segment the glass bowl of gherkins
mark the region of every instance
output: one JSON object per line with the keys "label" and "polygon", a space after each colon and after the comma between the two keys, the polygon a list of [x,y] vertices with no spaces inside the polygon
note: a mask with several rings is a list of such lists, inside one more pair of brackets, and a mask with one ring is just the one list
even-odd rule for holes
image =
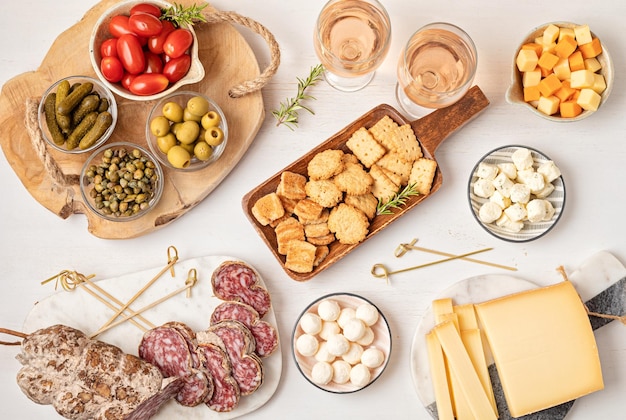
{"label": "glass bowl of gherkins", "polygon": [[122,222],[135,220],[145,215],[157,205],[162,195],[164,187],[164,177],[162,168],[154,156],[145,148],[131,142],[114,142],[102,146],[93,152],[85,162],[80,175],[80,189],[83,200],[92,212],[109,221]]}
{"label": "glass bowl of gherkins", "polygon": [[58,81],[48,88],[42,97],[38,111],[39,126],[43,137],[51,147],[62,152],[71,153],[85,153],[95,149],[107,141],[112,134],[117,122],[117,105],[114,94],[98,80],[87,76],[69,76]]}

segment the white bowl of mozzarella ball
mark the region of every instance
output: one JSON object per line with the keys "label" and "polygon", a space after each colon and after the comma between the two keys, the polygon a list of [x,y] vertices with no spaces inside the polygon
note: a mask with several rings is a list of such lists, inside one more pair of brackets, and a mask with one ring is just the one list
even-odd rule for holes
{"label": "white bowl of mozzarella ball", "polygon": [[527,146],[511,145],[494,149],[481,158],[471,173],[468,188],[469,202],[474,217],[485,230],[494,236],[507,241],[516,242],[525,242],[537,239],[545,235],[554,227],[561,216],[565,205],[565,187],[559,166],[551,159],[540,151]]}
{"label": "white bowl of mozzarella ball", "polygon": [[303,312],[295,324],[293,335],[293,355],[299,370],[308,381],[317,387],[326,391],[336,393],[349,393],[358,391],[368,386],[376,380],[384,370],[389,360],[391,349],[391,336],[389,327],[385,318],[376,306],[363,297],[348,293],[338,293],[324,296],[311,303]]}

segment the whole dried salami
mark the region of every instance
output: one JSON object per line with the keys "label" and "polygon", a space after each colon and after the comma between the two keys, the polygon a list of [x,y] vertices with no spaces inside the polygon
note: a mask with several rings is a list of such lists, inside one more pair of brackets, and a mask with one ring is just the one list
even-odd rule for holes
{"label": "whole dried salami", "polygon": [[231,320],[239,321],[247,327],[253,335],[256,344],[255,351],[262,358],[271,355],[278,347],[278,335],[276,330],[272,325],[265,321],[260,320],[260,317],[257,311],[249,305],[239,302],[230,301],[222,303],[216,307],[211,316],[210,325],[212,325],[222,321]]}
{"label": "whole dried salami", "polygon": [[233,376],[240,388],[241,395],[249,395],[258,389],[262,384],[264,376],[263,365],[261,360],[254,352],[255,345],[254,338],[248,329],[241,323],[237,321],[222,321],[211,326],[205,331],[198,334],[198,341],[201,346],[204,343],[209,343],[217,345],[225,351],[229,358],[233,369]]}
{"label": "whole dried salami", "polygon": [[205,367],[212,376],[214,384],[214,391],[212,396],[206,403],[209,408],[218,412],[228,412],[237,407],[240,399],[240,390],[238,385],[232,374],[232,367],[228,356],[225,351],[215,344],[207,343],[202,343],[198,346],[198,350],[203,356]]}
{"label": "whole dried salami", "polygon": [[201,404],[212,395],[214,388],[212,378],[207,376],[201,365],[194,343],[195,334],[192,330],[180,323],[169,323],[150,330],[145,333],[139,346],[139,356],[158,367],[165,377],[179,377],[183,379],[184,384],[176,396],[176,401],[185,406],[195,406]]}
{"label": "whole dried salami", "polygon": [[234,301],[246,303],[254,308],[259,314],[261,318],[271,309],[271,300],[268,291],[260,284],[259,277],[255,270],[245,263],[238,261],[227,261],[218,266],[212,276],[212,286],[215,296],[225,301]]}

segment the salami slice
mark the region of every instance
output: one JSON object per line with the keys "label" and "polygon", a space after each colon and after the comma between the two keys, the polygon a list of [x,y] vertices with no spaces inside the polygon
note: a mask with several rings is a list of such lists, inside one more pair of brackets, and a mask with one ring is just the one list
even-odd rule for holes
{"label": "salami slice", "polygon": [[221,321],[232,320],[238,321],[245,325],[250,331],[254,337],[256,345],[255,351],[259,356],[263,358],[272,354],[278,348],[278,335],[276,330],[272,325],[265,321],[260,320],[260,317],[257,311],[249,305],[239,302],[229,301],[231,302],[224,302],[217,306],[211,316],[210,323],[212,325]]}
{"label": "salami slice", "polygon": [[139,356],[158,367],[165,377],[179,377],[183,379],[184,384],[176,396],[176,401],[185,406],[195,406],[201,404],[212,395],[213,387],[212,378],[208,377],[202,367],[196,350],[195,334],[192,330],[180,323],[169,323],[145,332],[139,347]]}
{"label": "salami slice", "polygon": [[214,272],[212,276],[212,286],[215,296],[225,301],[235,301],[245,303],[253,307],[259,314],[261,318],[270,310],[271,306],[270,296],[267,290],[260,284],[258,275],[254,269],[245,263],[238,261],[228,261],[221,264]]}
{"label": "salami slice", "polygon": [[240,390],[238,385],[232,374],[232,367],[228,356],[225,351],[216,345],[209,343],[205,343],[198,346],[199,351],[203,354],[205,366],[212,377],[214,382],[214,391],[212,397],[206,401],[207,406],[211,409],[218,412],[228,412],[237,407],[240,399]]}
{"label": "salami slice", "polygon": [[249,395],[258,389],[262,385],[264,374],[262,361],[254,352],[255,345],[254,338],[248,329],[241,323],[237,321],[222,321],[209,327],[202,335],[198,334],[198,340],[200,344],[205,343],[211,343],[217,345],[225,351],[229,358],[233,369],[233,376],[240,388],[241,395]]}

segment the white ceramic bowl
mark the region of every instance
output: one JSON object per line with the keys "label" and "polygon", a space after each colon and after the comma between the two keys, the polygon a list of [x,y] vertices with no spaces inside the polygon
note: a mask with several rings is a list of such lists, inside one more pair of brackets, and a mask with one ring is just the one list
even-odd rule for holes
{"label": "white ceramic bowl", "polygon": [[[160,99],[152,108],[146,122],[146,136],[148,145],[153,154],[162,165],[168,168],[181,171],[192,171],[202,169],[207,167],[218,160],[226,147],[228,139],[228,124],[225,116],[221,108],[212,99],[205,95],[197,92],[189,91],[175,92]],[[203,161],[193,157],[189,165],[185,168],[176,168],[167,160],[167,155],[159,149],[156,136],[150,131],[150,124],[153,119],[159,116],[163,115],[163,106],[169,102],[173,102],[177,103],[184,109],[188,101],[195,96],[200,96],[207,100],[209,104],[209,110],[217,112],[220,117],[220,121],[219,128],[223,131],[224,139],[220,145],[213,147],[213,152],[210,158]]]}
{"label": "white ceramic bowl", "polygon": [[[565,186],[562,175],[552,182],[555,188],[553,192],[546,198],[555,209],[554,215],[551,219],[532,223],[526,220],[522,229],[518,232],[513,232],[502,227],[496,225],[496,223],[484,223],[479,217],[479,211],[481,206],[489,200],[488,198],[483,198],[475,194],[474,189],[474,185],[478,178],[477,170],[481,162],[496,165],[502,163],[512,163],[511,154],[521,147],[530,150],[534,162],[533,167],[535,170],[541,164],[551,159],[541,152],[528,146],[514,145],[508,145],[493,150],[489,152],[480,159],[474,167],[470,176],[468,186],[468,195],[470,207],[472,214],[481,227],[490,234],[500,239],[511,242],[528,242],[539,238],[547,234],[557,223],[562,215],[564,209],[566,196],[565,190]],[[535,197],[531,194],[531,199]],[[558,168],[558,162],[555,163]]]}
{"label": "white ceramic bowl", "polygon": [[[292,353],[298,369],[308,382],[318,388],[331,393],[342,394],[354,393],[369,386],[377,380],[385,369],[390,359],[392,346],[390,329],[386,319],[380,310],[370,301],[360,296],[350,293],[334,293],[320,297],[307,306],[297,319],[292,336]],[[375,348],[383,352],[384,359],[381,365],[375,368],[370,368],[370,380],[366,385],[358,386],[350,382],[344,383],[336,383],[332,381],[326,384],[320,384],[313,380],[312,369],[318,360],[313,356],[304,356],[296,349],[296,342],[301,335],[305,334],[300,321],[306,313],[317,314],[320,303],[327,300],[336,301],[341,309],[348,308],[356,309],[363,304],[372,305],[378,312],[378,320],[370,327],[374,334],[374,338],[371,344],[362,346],[364,350]],[[316,336],[319,342],[323,341],[322,337]],[[334,360],[341,360],[342,356],[337,356]]]}
{"label": "white ceramic bowl", "polygon": [[[135,220],[143,216],[154,208],[160,200],[164,187],[164,178],[162,168],[151,153],[142,147],[133,143],[123,142],[118,142],[102,146],[87,159],[82,169],[80,177],[80,190],[84,201],[91,211],[106,220],[117,222],[122,222]],[[128,184],[121,181],[113,181],[122,187],[115,194],[121,194],[112,199],[108,199],[101,194],[95,193],[100,190],[93,178],[98,175],[102,178],[107,178],[102,174],[110,168],[111,159],[109,154],[111,151],[115,152],[120,150],[129,155],[138,150],[139,156],[133,157],[135,167],[143,171],[144,178],[136,179],[134,175],[127,178]],[[116,201],[120,207],[125,200],[131,206],[137,203],[141,209],[124,214],[121,209],[118,214],[105,209],[101,203],[105,200],[110,202]],[[133,199],[132,194],[137,194],[147,190],[139,190],[133,191],[131,182],[143,181],[150,186],[145,199]],[[145,172],[140,166],[152,168],[149,174]],[[117,177],[124,178],[124,173],[117,172]]]}
{"label": "white ceramic bowl", "polygon": [[[161,98],[175,91],[182,86],[198,82],[204,78],[205,73],[204,68],[198,56],[198,39],[192,26],[187,27],[191,32],[193,36],[193,43],[190,50],[191,60],[191,67],[185,76],[177,82],[169,85],[167,89],[157,94],[144,96],[133,94],[119,83],[110,83],[104,77],[100,69],[100,63],[101,59],[100,46],[103,41],[111,37],[108,27],[110,20],[115,16],[121,14],[129,14],[131,8],[137,4],[146,2],[141,0],[124,1],[111,7],[99,18],[94,27],[90,38],[89,49],[92,66],[96,74],[103,84],[116,94],[127,99],[141,101],[147,101]],[[147,2],[156,5],[161,8],[173,6],[172,4],[161,0],[148,0]]]}
{"label": "white ceramic bowl", "polygon": [[[53,148],[62,152],[76,154],[88,152],[97,148],[108,140],[114,131],[117,121],[117,104],[114,96],[110,90],[102,83],[98,80],[87,76],[69,76],[58,81],[48,88],[44,94],[38,108],[38,123],[43,136],[47,143]],[[82,149],[79,146],[71,149],[66,148],[66,143],[60,144],[56,144],[53,140],[46,122],[46,116],[44,110],[45,101],[49,94],[56,92],[60,83],[66,80],[69,82],[70,86],[76,83],[92,83],[93,87],[92,92],[97,94],[101,98],[106,98],[109,104],[108,111],[111,115],[112,119],[112,123],[100,138],[93,144],[89,147]]]}
{"label": "white ceramic bowl", "polygon": [[[563,118],[558,115],[548,115],[538,110],[532,105],[524,101],[522,80],[522,76],[516,65],[516,58],[519,51],[524,44],[532,42],[538,37],[542,35],[547,26],[553,24],[561,28],[572,28],[580,24],[570,22],[550,22],[535,28],[524,38],[515,51],[512,61],[511,83],[505,95],[507,102],[525,107],[537,115],[548,120],[558,122],[567,122],[578,121],[588,117],[598,111],[590,111],[584,110],[577,117],[569,118]],[[602,44],[602,52],[597,58],[603,68],[598,72],[604,76],[607,88],[601,94],[601,100],[599,110],[609,97],[613,86],[614,76],[614,68],[610,53],[605,42],[592,31],[592,36],[599,38]]]}

